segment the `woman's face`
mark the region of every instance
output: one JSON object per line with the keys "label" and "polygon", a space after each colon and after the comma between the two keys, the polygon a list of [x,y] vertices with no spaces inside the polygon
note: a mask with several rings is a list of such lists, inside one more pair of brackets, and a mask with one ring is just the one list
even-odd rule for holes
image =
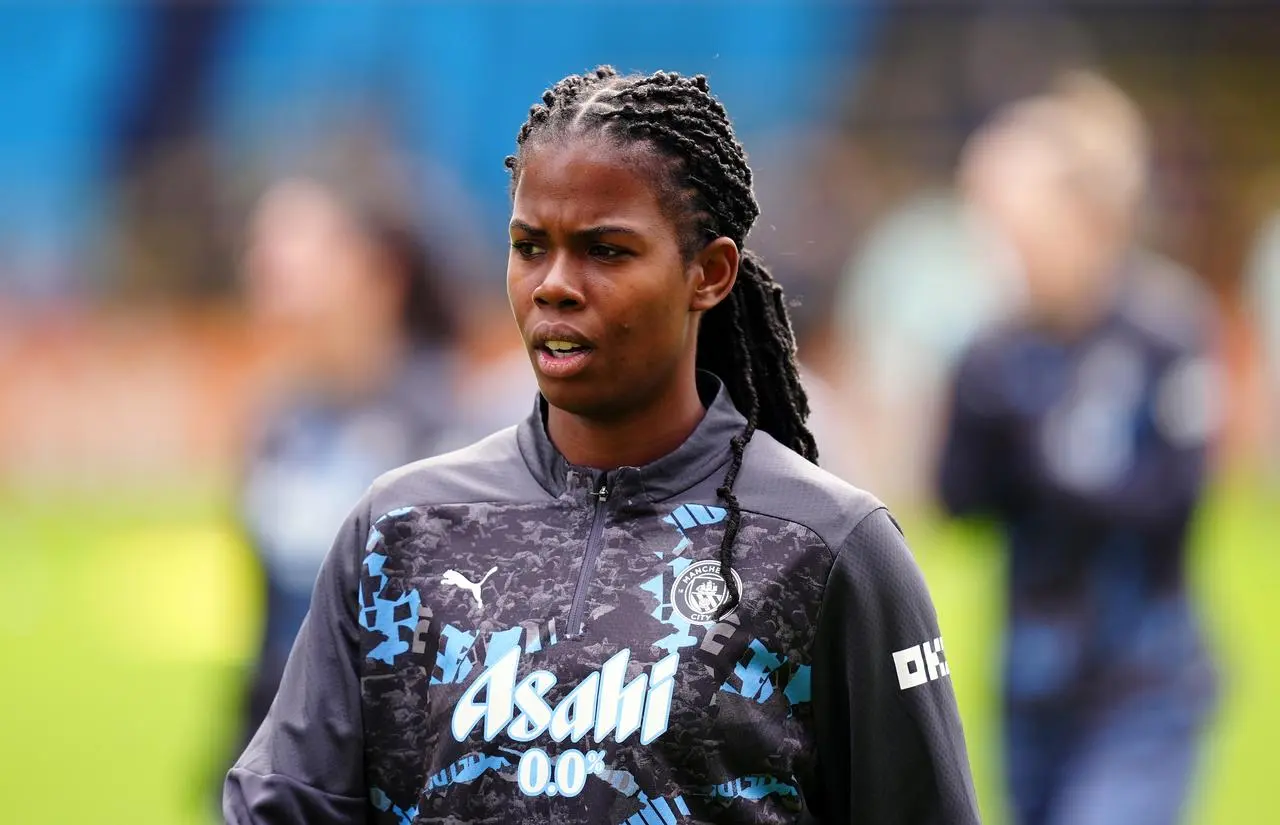
{"label": "woman's face", "polygon": [[676,226],[668,217],[651,180],[656,160],[644,148],[618,147],[608,140],[576,139],[567,143],[527,146],[513,201],[507,283],[510,303],[534,367],[541,392],[551,405],[576,415],[602,420],[622,418],[670,395],[685,373],[694,370],[698,314],[720,300],[709,296],[702,261],[684,262]]}
{"label": "woman's face", "polygon": [[1027,297],[1034,312],[1052,314],[1091,300],[1110,279],[1111,232],[1099,222],[1099,212],[1079,188],[1078,171],[1064,151],[1039,134],[1011,131],[999,134],[972,152],[964,180],[968,200],[1010,247],[1018,259]]}
{"label": "woman's face", "polygon": [[397,278],[387,277],[386,261],[337,198],[320,185],[304,180],[292,180],[276,185],[263,196],[251,220],[243,275],[251,317],[268,329],[285,335],[289,342],[309,359],[329,362],[331,353],[349,348],[354,340],[393,333],[399,329],[400,285]]}

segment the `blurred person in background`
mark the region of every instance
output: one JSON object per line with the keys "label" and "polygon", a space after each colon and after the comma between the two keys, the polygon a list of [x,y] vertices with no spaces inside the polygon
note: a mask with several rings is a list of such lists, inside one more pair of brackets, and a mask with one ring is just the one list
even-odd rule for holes
{"label": "blurred person in background", "polygon": [[262,567],[265,587],[265,626],[244,712],[243,746],[262,722],[277,691],[287,656],[309,606],[311,592],[325,552],[348,506],[384,471],[442,451],[455,422],[453,347],[459,329],[452,302],[445,296],[445,274],[395,198],[371,185],[325,177],[285,179],[266,190],[252,215],[242,273],[250,320],[279,347],[280,367],[247,455],[240,503],[245,530]]}
{"label": "blurred person in background", "polygon": [[938,479],[942,501],[952,513],[990,515],[1003,526],[1009,545],[1009,625],[1004,654],[1005,755],[1015,820],[1020,825],[1165,825],[1179,821],[1192,777],[1198,738],[1213,704],[1216,679],[1186,589],[1187,530],[1206,483],[1208,443],[1216,424],[1211,302],[1188,274],[1154,256],[1135,251],[1135,226],[1144,191],[1148,153],[1145,126],[1134,105],[1112,84],[1092,74],[1072,73],[1046,94],[1009,105],[972,138],[961,159],[960,187],[1024,285],[1020,312],[978,338],[959,365]]}

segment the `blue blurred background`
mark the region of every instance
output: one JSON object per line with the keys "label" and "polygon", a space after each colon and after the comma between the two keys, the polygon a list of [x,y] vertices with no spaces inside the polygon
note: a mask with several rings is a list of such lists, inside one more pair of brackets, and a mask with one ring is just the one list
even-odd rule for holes
{"label": "blue blurred background", "polygon": [[817,402],[826,465],[885,499],[899,512],[937,598],[988,821],[1004,822],[995,692],[1004,564],[989,529],[940,519],[927,491],[941,389],[956,352],[994,313],[999,291],[982,277],[952,180],[964,140],[999,105],[1037,90],[1061,67],[1092,66],[1122,86],[1144,110],[1154,137],[1153,183],[1142,239],[1195,275],[1220,307],[1227,419],[1212,494],[1198,525],[1194,577],[1228,682],[1188,815],[1193,823],[1262,822],[1280,718],[1268,688],[1280,675],[1273,639],[1280,612],[1270,594],[1280,566],[1280,214],[1280,9],[1273,2],[1048,2],[765,0],[662,2],[276,2],[0,4],[0,653],[9,664],[0,692],[0,819],[11,822],[215,822],[213,783],[237,744],[240,706],[263,623],[263,583],[241,502],[248,453],[272,392],[296,379],[299,343],[277,324],[255,321],[252,250],[301,224],[257,224],[262,194],[280,180],[322,167],[390,189],[433,254],[459,325],[445,346],[456,368],[438,390],[459,406],[457,442],[523,415],[533,388],[503,295],[508,176],[502,164],[531,105],[558,78],[608,62],[623,70],[705,73],[733,117],[753,165],[763,214],[750,240],[785,283]]}

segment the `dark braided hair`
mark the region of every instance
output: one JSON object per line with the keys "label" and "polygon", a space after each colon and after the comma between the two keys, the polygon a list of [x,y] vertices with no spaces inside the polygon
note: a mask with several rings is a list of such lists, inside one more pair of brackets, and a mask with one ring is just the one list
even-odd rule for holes
{"label": "dark braided hair", "polygon": [[741,523],[741,509],[734,488],[747,444],[759,428],[807,459],[817,463],[817,446],[806,424],[810,406],[799,376],[795,341],[780,286],[756,254],[744,249],[745,239],[759,213],[745,151],[735,136],[726,109],[710,92],[706,77],[659,72],[649,76],[620,76],[607,65],[587,74],[567,77],[545,92],[519,131],[517,154],[505,159],[515,188],[521,172],[523,152],[532,145],[586,135],[609,138],[621,146],[641,145],[666,162],[654,179],[680,233],[681,251],[687,262],[711,240],[728,236],[741,251],[738,278],[729,296],[702,317],[698,334],[697,367],[718,375],[747,424],[731,441],[732,459],[717,494],[727,505],[728,516],[718,558],[730,596],[717,615],[724,616],[736,607],[741,597],[731,574],[733,546]]}

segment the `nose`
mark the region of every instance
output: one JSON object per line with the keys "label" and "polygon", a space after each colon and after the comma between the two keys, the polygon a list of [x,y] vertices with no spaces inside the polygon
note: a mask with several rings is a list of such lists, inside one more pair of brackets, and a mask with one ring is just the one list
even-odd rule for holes
{"label": "nose", "polygon": [[546,275],[533,291],[533,299],[536,305],[544,308],[571,309],[580,307],[586,302],[579,280],[572,274],[570,262],[565,255],[560,255],[555,258],[546,271]]}

